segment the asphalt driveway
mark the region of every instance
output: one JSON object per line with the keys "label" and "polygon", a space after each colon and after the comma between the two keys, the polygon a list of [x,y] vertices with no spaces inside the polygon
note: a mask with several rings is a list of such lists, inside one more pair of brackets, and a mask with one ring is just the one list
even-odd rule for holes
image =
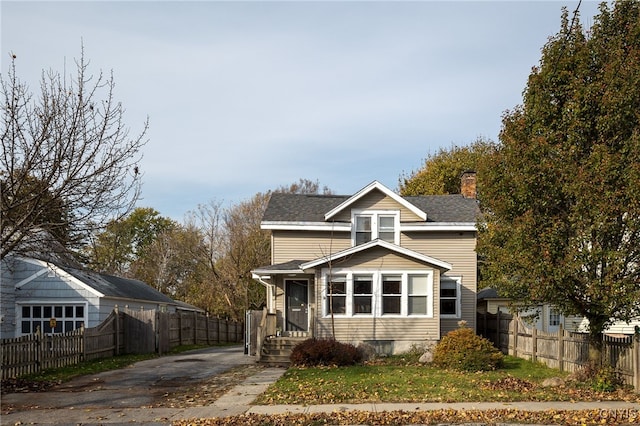
{"label": "asphalt driveway", "polygon": [[[10,393],[2,396],[2,424],[16,424],[20,417],[20,411],[26,410],[75,409],[97,409],[104,408],[115,409],[149,407],[160,398],[175,389],[208,379],[226,372],[236,367],[255,363],[254,358],[246,356],[242,346],[225,346],[208,348],[139,362],[127,368],[77,378],[41,393]],[[4,422],[11,419],[11,423]]]}

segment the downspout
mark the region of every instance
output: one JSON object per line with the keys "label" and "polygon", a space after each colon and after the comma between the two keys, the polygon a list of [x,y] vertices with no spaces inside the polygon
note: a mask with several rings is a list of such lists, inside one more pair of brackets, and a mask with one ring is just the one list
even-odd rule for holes
{"label": "downspout", "polygon": [[267,310],[269,314],[275,314],[275,284],[269,283],[263,280],[272,278],[269,276],[262,276],[252,273],[252,277],[253,279],[266,287],[267,295],[266,293],[267,305]]}

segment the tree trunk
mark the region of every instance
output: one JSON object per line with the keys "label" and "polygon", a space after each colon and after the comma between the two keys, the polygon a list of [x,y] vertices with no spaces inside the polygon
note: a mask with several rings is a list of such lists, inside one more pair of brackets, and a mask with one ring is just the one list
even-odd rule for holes
{"label": "tree trunk", "polygon": [[600,367],[603,363],[603,333],[590,333],[589,338],[589,364]]}

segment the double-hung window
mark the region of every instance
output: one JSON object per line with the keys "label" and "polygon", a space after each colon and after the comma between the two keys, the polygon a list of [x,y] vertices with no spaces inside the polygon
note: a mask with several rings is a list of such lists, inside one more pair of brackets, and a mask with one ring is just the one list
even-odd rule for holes
{"label": "double-hung window", "polygon": [[460,302],[461,298],[460,291],[460,280],[456,278],[446,277],[441,277],[440,294],[440,313],[442,317],[456,318],[460,317]]}
{"label": "double-hung window", "polygon": [[397,314],[401,314],[402,283],[402,277],[398,275],[383,275],[382,280],[382,315]]}
{"label": "double-hung window", "polygon": [[331,276],[327,290],[327,313],[331,315],[331,313],[340,315],[346,313],[346,301],[347,287],[346,276],[343,275]]}
{"label": "double-hung window", "polygon": [[399,212],[387,211],[362,211],[354,212],[353,222],[354,228],[353,241],[354,245],[359,245],[375,239],[380,239],[392,243],[397,244],[399,240]]}
{"label": "double-hung window", "polygon": [[560,311],[556,308],[554,307],[550,307],[549,310],[549,326],[553,327],[557,327],[560,325],[561,321],[561,315]]}
{"label": "double-hung window", "polygon": [[373,285],[373,279],[371,275],[355,275],[353,278],[353,314],[372,314]]}
{"label": "double-hung window", "polygon": [[428,307],[429,279],[429,275],[409,275],[408,280],[408,315],[426,315],[428,311]]}
{"label": "double-hung window", "polygon": [[369,215],[360,215],[355,217],[356,231],[355,244],[358,245],[365,243],[372,240],[372,229],[371,225],[372,221],[372,217]]}
{"label": "double-hung window", "polygon": [[383,215],[378,216],[378,238],[382,240],[386,241],[390,243],[395,243],[395,216]]}

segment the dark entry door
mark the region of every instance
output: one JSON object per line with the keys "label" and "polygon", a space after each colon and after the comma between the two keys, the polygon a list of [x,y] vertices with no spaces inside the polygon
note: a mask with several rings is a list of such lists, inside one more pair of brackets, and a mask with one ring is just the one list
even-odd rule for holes
{"label": "dark entry door", "polygon": [[287,313],[286,322],[286,331],[308,331],[308,280],[285,280],[286,302],[286,309]]}

